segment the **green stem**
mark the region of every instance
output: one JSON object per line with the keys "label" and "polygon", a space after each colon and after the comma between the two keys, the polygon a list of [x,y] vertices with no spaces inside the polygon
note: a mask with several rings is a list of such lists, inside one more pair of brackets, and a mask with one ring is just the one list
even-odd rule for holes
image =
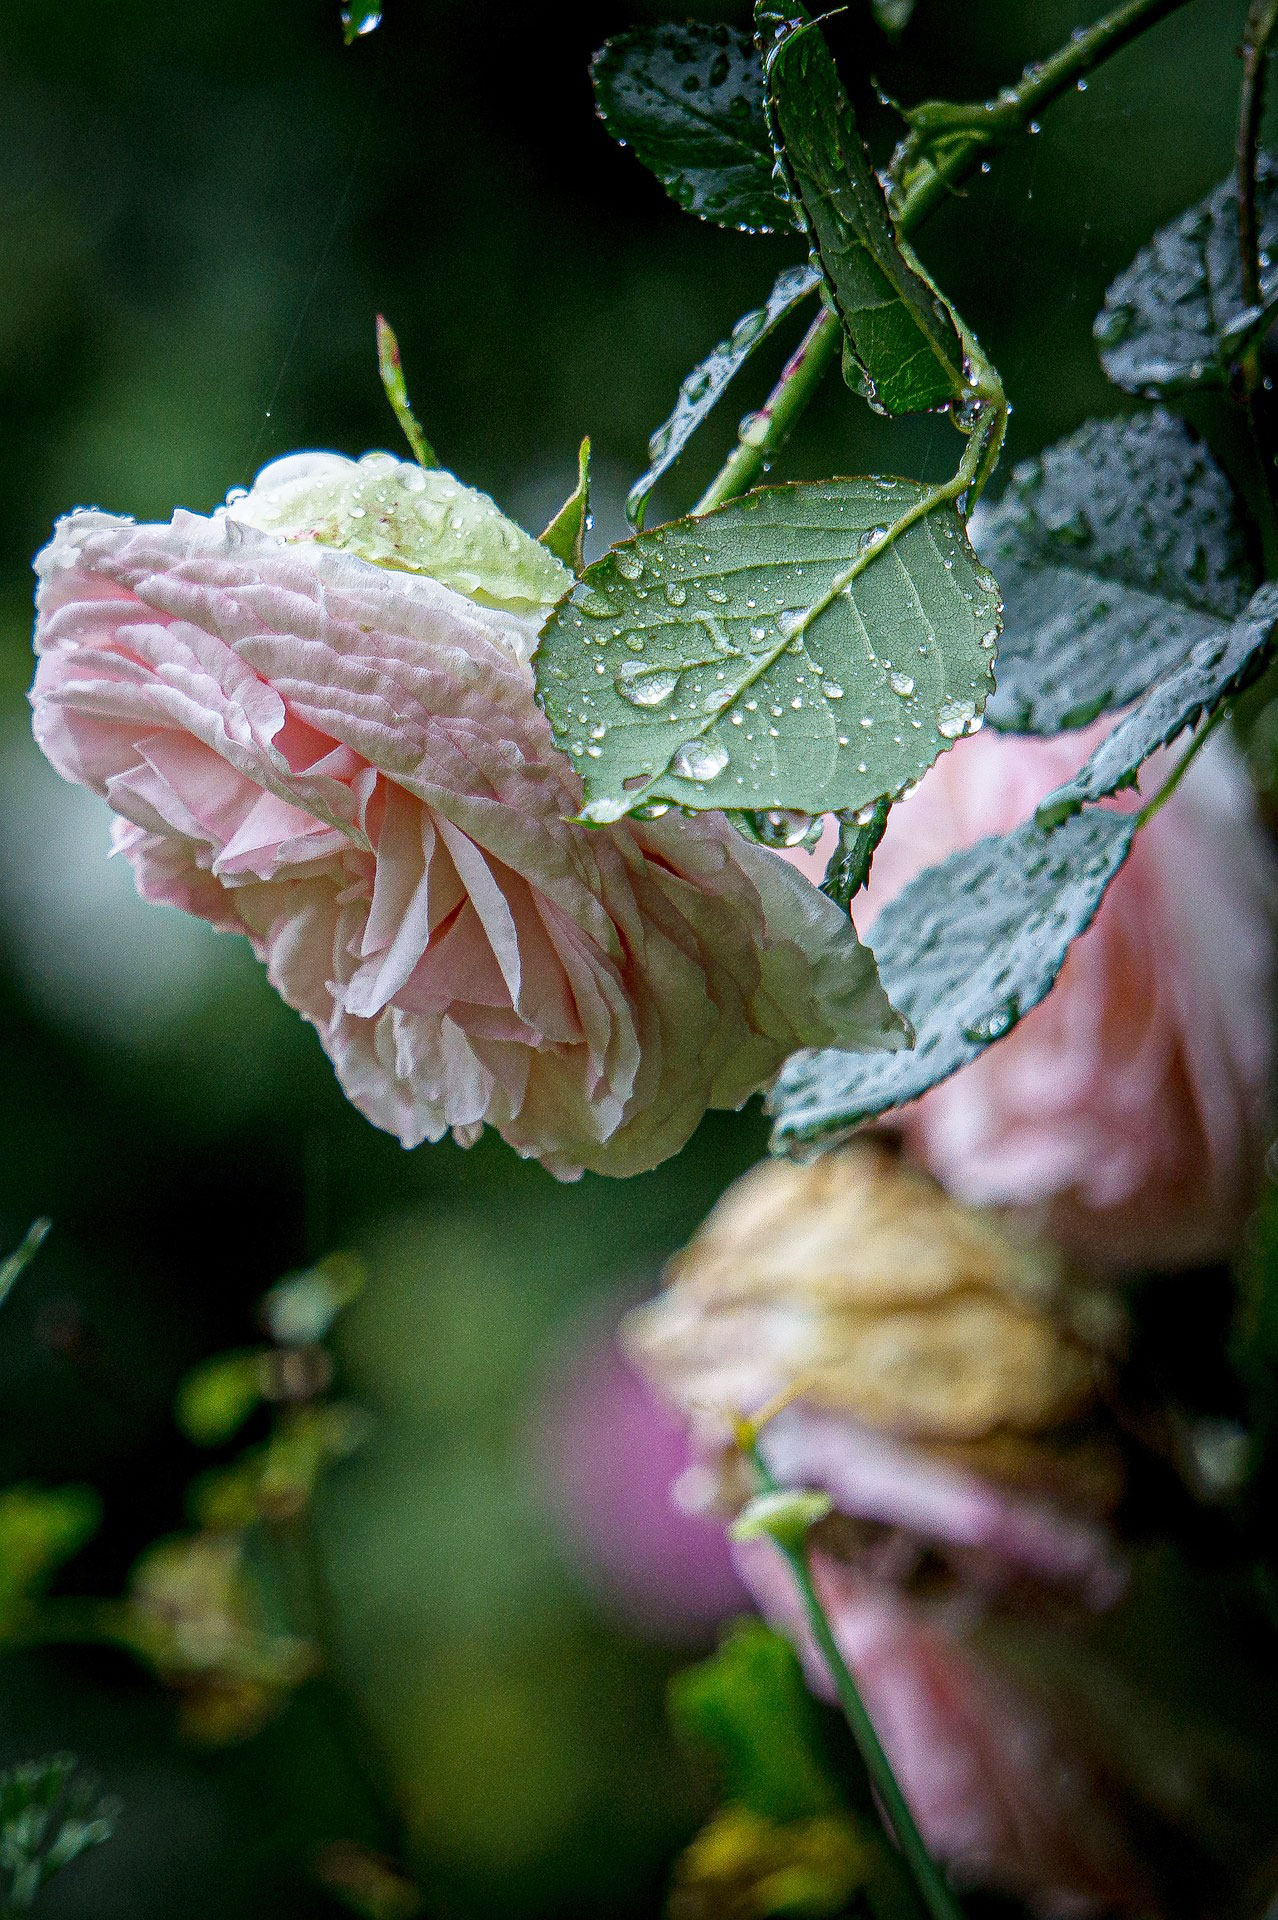
{"label": "green stem", "polygon": [[[1243,66],[1235,156],[1235,181],[1242,287],[1247,306],[1259,307],[1262,301],[1257,194],[1257,165],[1265,99],[1267,63],[1278,26],[1278,0],[1252,0],[1244,28],[1241,52]],[[1259,515],[1267,576],[1278,572],[1278,514],[1274,503],[1275,427],[1273,400],[1262,391],[1261,341],[1259,335],[1250,341],[1233,370],[1233,390],[1244,413],[1259,474]]]}
{"label": "green stem", "polygon": [[1137,828],[1143,828],[1165,804],[1176,790],[1189,767],[1213,733],[1227,718],[1229,707],[1227,702],[1221,704],[1197,733],[1162,787],[1154,794],[1137,815]]}
{"label": "green stem", "polygon": [[[898,231],[907,237],[975,170],[984,152],[1026,130],[1034,115],[1157,21],[1186,4],[1188,0],[1128,0],[1042,61],[1027,67],[1016,85],[1005,89],[994,101],[965,106],[929,102],[912,111],[912,130],[893,162],[888,194]],[[842,331],[838,317],[827,310],[819,315],[768,398],[693,511],[706,512],[748,490],[771,463],[815,393],[823,374],[841,349]]]}
{"label": "green stem", "polygon": [[[814,1584],[806,1545],[793,1546],[776,1542],[788,1562],[803,1604],[809,1629],[825,1663],[886,1822],[911,1873],[921,1899],[932,1920],[963,1920],[961,1907],[926,1846],[864,1704],[852,1674],[840,1650]],[[756,1443],[743,1437],[743,1449],[761,1493],[780,1491]]]}

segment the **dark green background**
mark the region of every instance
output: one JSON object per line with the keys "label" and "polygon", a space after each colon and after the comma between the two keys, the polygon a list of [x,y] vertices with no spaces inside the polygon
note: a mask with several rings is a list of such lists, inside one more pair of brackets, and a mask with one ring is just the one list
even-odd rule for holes
{"label": "dark green background", "polygon": [[[195,1358],[251,1337],[251,1303],[281,1272],[336,1245],[367,1252],[374,1282],[345,1335],[349,1386],[380,1415],[373,1447],[335,1479],[323,1518],[352,1677],[367,1691],[422,1838],[419,1864],[440,1913],[652,1913],[671,1850],[699,1818],[702,1786],[664,1743],[661,1687],[676,1655],[637,1644],[576,1595],[538,1512],[523,1457],[527,1397],[547,1342],[589,1301],[633,1291],[764,1143],[760,1115],[710,1119],[677,1164],[635,1183],[562,1188],[497,1145],[404,1153],[344,1107],[313,1035],[275,1001],[245,949],[134,900],[127,870],[105,864],[106,810],[59,784],[28,742],[30,558],[59,512],[81,502],[164,519],[175,504],[205,511],[275,454],[318,444],[356,453],[396,437],[376,380],[371,322],[381,308],[398,326],[416,406],[443,460],[536,528],[571,485],[578,439],[594,436],[601,534],[619,529],[619,502],[683,373],[763,291],[795,245],[718,233],[684,218],[593,119],[586,60],[605,35],[659,10],[391,0],[383,30],[344,50],[334,0],[50,0],[7,9],[0,44],[0,1229],[6,1246],[42,1211],[57,1230],[0,1320],[0,1479],[88,1480],[103,1492],[109,1521],[66,1583],[113,1593],[141,1544],[181,1523],[183,1489],[198,1461],[178,1442],[169,1412],[174,1384]],[[920,250],[1004,371],[1017,455],[1115,404],[1090,347],[1090,321],[1107,281],[1155,227],[1228,168],[1242,1],[1200,0],[1100,75],[933,221]],[[178,1744],[168,1701],[121,1657],[81,1651],[0,1658],[0,1758],[75,1747],[125,1800],[119,1839],[65,1876],[44,1911],[103,1920],[262,1920],[335,1912],[303,1874],[309,1848],[335,1833],[380,1837],[315,1688],[253,1745],[214,1756]],[[923,0],[899,51],[874,34],[864,0],[855,0],[834,31],[848,83],[867,97],[871,73],[899,95],[987,93],[1086,16],[1058,0]],[[834,386],[789,455],[788,471],[949,471],[955,438],[942,422],[887,428]],[[761,387],[750,383],[661,499],[685,503]],[[869,124],[885,153],[892,120],[870,103]]]}

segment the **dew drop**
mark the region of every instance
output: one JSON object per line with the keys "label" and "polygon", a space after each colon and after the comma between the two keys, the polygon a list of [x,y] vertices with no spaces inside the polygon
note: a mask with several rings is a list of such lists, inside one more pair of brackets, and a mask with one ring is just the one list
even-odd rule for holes
{"label": "dew drop", "polygon": [[685,604],[687,599],[687,588],[683,582],[676,580],[668,580],[665,585],[664,591],[667,602],[674,607],[679,607]]}
{"label": "dew drop", "polygon": [[715,780],[729,764],[728,751],[716,742],[691,739],[679,748],[670,764],[672,772],[678,777],[701,783]]}
{"label": "dew drop", "polygon": [[912,676],[895,670],[889,677],[889,683],[893,692],[903,698],[908,698],[914,693],[916,682]]}
{"label": "dew drop", "polygon": [[832,700],[844,698],[844,689],[839,683],[828,679],[821,682],[821,691],[825,697]]}
{"label": "dew drop", "polygon": [[668,700],[677,687],[680,676],[677,670],[650,666],[633,660],[624,663],[614,680],[616,690],[620,696],[633,706],[644,708],[655,708]]}
{"label": "dew drop", "polygon": [[959,699],[950,697],[942,703],[937,716],[937,731],[943,738],[954,740],[966,733],[977,730],[973,723],[977,722],[975,703],[969,699]]}
{"label": "dew drop", "polygon": [[614,562],[617,571],[623,579],[634,583],[642,577],[645,563],[642,556],[632,548],[620,547],[614,554]]}

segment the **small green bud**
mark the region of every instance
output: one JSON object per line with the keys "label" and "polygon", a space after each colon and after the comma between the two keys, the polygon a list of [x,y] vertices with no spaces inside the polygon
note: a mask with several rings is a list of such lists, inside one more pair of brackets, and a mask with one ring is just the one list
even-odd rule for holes
{"label": "small green bud", "polygon": [[781,1489],[773,1492],[757,1495],[746,1504],[729,1529],[732,1539],[746,1541],[768,1537],[784,1548],[793,1550],[800,1547],[810,1527],[830,1513],[833,1507],[832,1497],[824,1492],[807,1489]]}

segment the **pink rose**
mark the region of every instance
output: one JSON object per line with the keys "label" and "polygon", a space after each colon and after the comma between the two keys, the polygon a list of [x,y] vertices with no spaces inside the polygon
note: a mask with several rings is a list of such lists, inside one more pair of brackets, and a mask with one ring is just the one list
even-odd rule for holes
{"label": "pink rose", "polygon": [[[1131,1844],[1120,1777],[1088,1757],[1067,1714],[1044,1686],[1026,1685],[975,1645],[960,1612],[951,1619],[825,1556],[817,1555],[814,1574],[831,1626],[928,1847],[963,1884],[992,1887],[1019,1897],[1038,1913],[1060,1917],[1158,1910],[1147,1874]],[[796,1642],[814,1691],[833,1698],[828,1672],[811,1638],[789,1568],[769,1543],[737,1547],[739,1565],[767,1617]]]}
{"label": "pink rose", "polygon": [[563,1178],[589,1168],[624,1174],[649,1168],[682,1146],[708,1106],[739,1106],[798,1044],[886,1045],[897,1039],[871,967],[845,920],[789,865],[745,842],[719,818],[625,823],[601,832],[572,824],[581,786],[534,700],[528,655],[547,608],[569,583],[566,571],[484,499],[454,481],[377,455],[359,464],[316,454],[277,463],[244,501],[208,519],[179,511],[167,527],[81,510],[63,521],[39,559],[34,735],[57,770],[108,798],[117,816],[115,836],[145,898],[177,905],[250,940],[280,994],[315,1026],[351,1101],[408,1147],[451,1131],[470,1144],[486,1123]]}
{"label": "pink rose", "polygon": [[[1004,1040],[902,1113],[899,1123],[909,1149],[958,1197],[973,1203],[1040,1209],[1050,1230],[1080,1253],[1108,1265],[1176,1267],[1218,1258],[1228,1251],[1246,1214],[1260,1163],[1266,1090],[1272,1057],[1274,865],[1244,772],[1226,740],[1218,740],[1201,756],[1173,798],[1144,829],[1088,932],[1075,943],[1053,993]],[[920,870],[987,835],[1005,832],[1030,816],[1038,802],[1079,767],[1104,729],[1042,741],[981,733],[940,758],[911,799],[893,809],[866,894],[853,905],[863,937],[880,909]],[[1168,769],[1165,755],[1141,783],[1151,793]]]}

